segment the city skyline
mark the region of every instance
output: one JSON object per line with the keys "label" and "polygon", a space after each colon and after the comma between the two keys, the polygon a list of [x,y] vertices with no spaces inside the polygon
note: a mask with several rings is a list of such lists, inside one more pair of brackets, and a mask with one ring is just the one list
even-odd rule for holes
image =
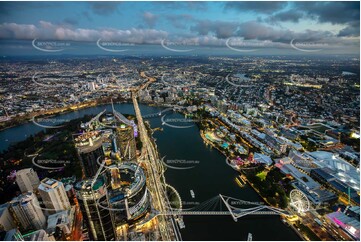
{"label": "city skyline", "polygon": [[13,2],[0,2],[0,240],[9,241],[353,241],[360,241],[360,4],[355,1],[252,1],[104,2],[73,1]]}

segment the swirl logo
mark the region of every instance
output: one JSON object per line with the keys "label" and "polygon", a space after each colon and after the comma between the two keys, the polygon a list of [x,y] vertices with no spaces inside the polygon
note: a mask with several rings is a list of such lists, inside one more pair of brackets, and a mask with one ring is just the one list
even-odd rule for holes
{"label": "swirl logo", "polygon": [[[304,42],[298,42],[294,43],[295,39],[292,39],[290,42],[290,46],[295,49],[299,51],[306,52],[318,52],[324,50],[322,49],[306,49],[308,47],[318,47],[328,45],[324,43],[320,43]],[[302,48],[302,47],[306,47],[306,48]]]}
{"label": "swirl logo", "polygon": [[[242,49],[236,48],[230,45],[230,42],[232,38],[228,38],[225,43],[227,47],[228,48],[234,51],[241,52],[253,52],[259,50],[257,49]],[[238,39],[237,43],[234,43],[232,44],[237,44],[237,46],[246,46],[244,42],[245,41],[239,40]],[[234,42],[234,40],[232,41]]]}
{"label": "swirl logo", "polygon": [[164,119],[166,115],[164,115],[163,117],[162,115],[161,122],[162,120],[162,125],[163,125],[173,128],[181,129],[190,128],[194,126],[195,125],[181,125],[183,126],[173,125],[166,122],[185,122],[187,123],[191,122],[191,123],[196,121],[198,120],[184,119],[168,119],[166,120]]}
{"label": "swirl logo", "polygon": [[110,52],[123,52],[128,51],[128,49],[124,49],[124,47],[129,46],[134,46],[134,44],[132,43],[126,43],[118,41],[103,41],[100,39],[98,39],[96,43],[99,48],[105,51]]}
{"label": "swirl logo", "polygon": [[[168,41],[165,39],[164,38],[161,42],[161,46],[165,49],[169,51],[176,52],[189,52],[195,50],[193,49],[189,49],[189,45],[190,46],[196,46],[200,45],[194,42],[181,41],[179,42]],[[188,47],[187,49],[177,49],[173,47],[180,47],[178,46],[185,47],[183,46]]]}
{"label": "swirl logo", "polygon": [[40,41],[36,39],[35,38],[32,42],[32,46],[36,49],[40,51],[47,52],[59,52],[63,51],[70,46],[70,43],[68,42],[56,41]]}
{"label": "swirl logo", "polygon": [[[66,85],[62,84],[57,84],[59,83],[53,84],[52,82],[54,81],[50,79],[41,78],[37,76],[39,74],[35,73],[32,77],[32,82],[39,86],[40,86],[48,88],[52,88],[63,87]],[[48,83],[42,83],[46,81]],[[48,84],[49,83],[51,84]]]}
{"label": "swirl logo", "polygon": [[[198,160],[177,160],[179,159],[172,160],[168,160],[165,162],[163,158],[161,161],[163,165],[171,169],[182,170],[192,169],[193,168],[200,163]],[[175,165],[175,164],[179,164],[180,165]]]}

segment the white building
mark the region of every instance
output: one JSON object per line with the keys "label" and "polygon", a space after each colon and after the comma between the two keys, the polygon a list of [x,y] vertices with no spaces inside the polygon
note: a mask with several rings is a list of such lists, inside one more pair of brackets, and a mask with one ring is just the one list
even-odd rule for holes
{"label": "white building", "polygon": [[27,192],[31,192],[35,189],[37,188],[40,183],[37,173],[31,168],[26,168],[28,169],[24,169],[17,171],[16,176],[16,182],[20,189],[20,190],[22,193]]}
{"label": "white building", "polygon": [[9,210],[9,203],[8,205],[7,203],[0,206],[0,232],[1,230],[6,231],[8,231],[12,229],[16,228],[12,217]]}
{"label": "white building", "polygon": [[273,161],[269,156],[261,154],[262,153],[254,153],[254,160],[255,160],[260,163],[264,164],[268,166],[272,165]]}
{"label": "white building", "polygon": [[66,210],[70,209],[70,203],[65,190],[63,183],[54,179],[53,179],[46,178],[41,181],[41,183],[38,188],[41,197],[46,208],[51,212],[57,212]]}
{"label": "white building", "polygon": [[13,210],[15,218],[19,223],[25,230],[30,229],[41,229],[45,227],[46,223],[46,219],[43,212],[41,208],[38,200],[32,191],[21,195],[13,199],[10,203],[10,208]]}
{"label": "white building", "polygon": [[357,191],[360,191],[360,173],[359,168],[355,167],[345,160],[336,154],[330,152],[324,151],[316,151],[314,152],[309,152],[308,155],[315,159],[312,161],[319,167],[323,168],[326,167],[330,169],[335,173],[331,174],[346,184]]}

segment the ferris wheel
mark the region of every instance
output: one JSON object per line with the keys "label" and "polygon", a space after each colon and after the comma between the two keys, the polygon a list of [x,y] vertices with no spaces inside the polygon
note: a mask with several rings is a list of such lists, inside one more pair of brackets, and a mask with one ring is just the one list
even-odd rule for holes
{"label": "ferris wheel", "polygon": [[290,206],[295,209],[298,213],[302,213],[307,212],[310,208],[310,203],[307,197],[304,193],[297,189],[295,189],[290,192]]}

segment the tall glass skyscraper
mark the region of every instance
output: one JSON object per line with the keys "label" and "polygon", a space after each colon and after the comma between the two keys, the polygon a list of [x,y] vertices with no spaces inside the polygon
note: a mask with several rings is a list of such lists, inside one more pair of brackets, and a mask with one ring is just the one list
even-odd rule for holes
{"label": "tall glass skyscraper", "polygon": [[107,189],[105,180],[101,177],[94,181],[92,179],[84,180],[79,182],[75,185],[76,193],[77,198],[83,215],[84,220],[87,226],[88,231],[90,240],[115,241],[115,236],[114,225],[111,217],[109,209],[109,205],[107,195]]}

